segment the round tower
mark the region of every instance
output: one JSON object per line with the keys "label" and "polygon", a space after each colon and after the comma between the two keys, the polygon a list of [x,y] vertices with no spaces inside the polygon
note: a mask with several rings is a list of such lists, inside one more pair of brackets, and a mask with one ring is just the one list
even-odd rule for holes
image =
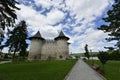
{"label": "round tower", "polygon": [[41,52],[42,44],[44,40],[41,36],[40,32],[38,31],[34,36],[29,38],[31,41],[30,50],[29,51],[28,60],[37,60],[41,59]]}
{"label": "round tower", "polygon": [[66,37],[64,33],[62,32],[64,31],[61,31],[58,37],[55,38],[57,45],[57,59],[64,60],[68,58],[69,56],[69,43],[67,42],[69,39],[70,38]]}

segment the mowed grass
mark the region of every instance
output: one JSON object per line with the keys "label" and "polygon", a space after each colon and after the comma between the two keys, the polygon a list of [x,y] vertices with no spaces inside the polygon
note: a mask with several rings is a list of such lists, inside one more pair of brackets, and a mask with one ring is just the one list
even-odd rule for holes
{"label": "mowed grass", "polygon": [[[104,65],[105,73],[104,77],[108,80],[120,80],[120,61],[109,61]],[[100,61],[97,61],[98,60],[94,61],[95,64],[99,64],[102,68],[101,62],[100,64]],[[88,64],[91,65],[92,61],[87,61]]]}
{"label": "mowed grass", "polygon": [[75,64],[77,60],[63,60],[59,61],[43,61],[29,62],[25,62],[10,64],[0,64],[0,80],[63,80],[64,78],[74,65]]}

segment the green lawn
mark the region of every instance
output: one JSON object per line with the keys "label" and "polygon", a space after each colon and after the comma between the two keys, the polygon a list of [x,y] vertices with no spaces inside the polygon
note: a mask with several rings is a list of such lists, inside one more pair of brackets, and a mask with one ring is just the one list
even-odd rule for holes
{"label": "green lawn", "polygon": [[[74,53],[70,55],[81,57],[84,57],[86,55],[83,53]],[[90,52],[90,54],[89,52],[90,56],[97,56],[99,52]]]}
{"label": "green lawn", "polygon": [[76,60],[67,60],[65,61],[63,60],[59,61],[43,61],[29,62],[25,62],[10,64],[0,64],[0,80],[63,80],[66,75],[70,70],[74,64],[75,64]]}
{"label": "green lawn", "polygon": [[[105,73],[104,78],[105,76],[107,80],[120,80],[120,61],[109,61],[105,64],[104,68],[105,66]],[[101,65],[100,61],[94,61],[95,64],[99,64],[101,67]],[[87,61],[88,64],[91,65],[92,61]]]}

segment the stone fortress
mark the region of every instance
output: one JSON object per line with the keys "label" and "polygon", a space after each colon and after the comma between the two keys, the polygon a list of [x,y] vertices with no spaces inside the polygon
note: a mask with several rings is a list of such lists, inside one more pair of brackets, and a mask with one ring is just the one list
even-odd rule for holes
{"label": "stone fortress", "polygon": [[69,43],[67,42],[69,39],[70,38],[66,37],[64,33],[62,32],[64,31],[61,31],[58,37],[57,37],[53,40],[46,40],[43,38],[42,37],[39,31],[34,35],[35,36],[29,38],[31,41],[30,49],[29,51],[28,60],[65,60],[69,58]]}

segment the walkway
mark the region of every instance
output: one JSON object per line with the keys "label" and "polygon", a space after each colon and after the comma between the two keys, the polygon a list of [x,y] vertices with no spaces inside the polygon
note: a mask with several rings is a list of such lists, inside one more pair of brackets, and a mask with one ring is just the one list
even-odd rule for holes
{"label": "walkway", "polygon": [[9,63],[12,61],[0,61],[0,64]]}
{"label": "walkway", "polygon": [[84,62],[82,60],[78,60],[78,61],[75,65],[71,71],[66,77],[64,80],[107,80],[105,78],[96,72],[91,68]]}

